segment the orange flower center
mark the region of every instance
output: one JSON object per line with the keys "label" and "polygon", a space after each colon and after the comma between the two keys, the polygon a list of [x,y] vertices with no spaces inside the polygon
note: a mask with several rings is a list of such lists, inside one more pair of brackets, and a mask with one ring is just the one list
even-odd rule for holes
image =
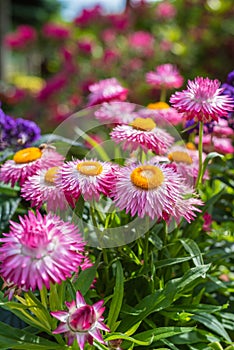
{"label": "orange flower center", "polygon": [[131,176],[131,180],[134,185],[145,190],[152,189],[159,187],[163,182],[164,181],[164,177],[163,173],[158,167],[150,165],[144,165],[146,166],[142,166],[138,167],[132,171]]}
{"label": "orange flower center", "polygon": [[89,176],[96,176],[102,173],[103,168],[101,164],[99,162],[91,161],[86,161],[82,162],[77,165],[77,169],[81,174]]}
{"label": "orange flower center", "polygon": [[196,146],[193,144],[195,143],[189,142],[186,144],[186,148],[190,150],[196,150]]}
{"label": "orange flower center", "polygon": [[130,125],[135,129],[145,131],[149,131],[153,130],[156,126],[156,123],[150,118],[139,118],[141,117],[134,119],[132,123]]}
{"label": "orange flower center", "polygon": [[38,159],[41,158],[42,154],[42,152],[39,148],[35,147],[31,147],[29,148],[23,149],[15,153],[13,160],[18,164],[29,163]]}
{"label": "orange flower center", "polygon": [[46,182],[50,184],[54,184],[55,182],[55,178],[58,171],[59,167],[51,167],[53,168],[49,168],[45,174],[45,177],[44,178]]}
{"label": "orange flower center", "polygon": [[158,110],[171,108],[170,107],[166,102],[157,102],[155,103],[150,103],[147,107],[147,108],[152,109],[156,109]]}
{"label": "orange flower center", "polygon": [[192,164],[193,162],[192,158],[190,157],[188,153],[181,151],[177,151],[173,152],[169,154],[168,153],[168,158],[170,161],[174,161],[178,163],[180,162],[188,164]]}

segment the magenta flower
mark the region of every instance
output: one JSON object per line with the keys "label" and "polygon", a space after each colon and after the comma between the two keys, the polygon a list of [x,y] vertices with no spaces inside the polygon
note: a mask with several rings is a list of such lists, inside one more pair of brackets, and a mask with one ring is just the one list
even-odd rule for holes
{"label": "magenta flower", "polygon": [[126,100],[128,92],[128,89],[127,89],[120,85],[116,78],[111,78],[103,80],[102,80],[89,86],[90,95],[88,96],[89,100],[88,106],[91,106],[99,104],[103,102],[116,101],[122,101]]}
{"label": "magenta flower", "polygon": [[129,46],[140,53],[147,55],[151,55],[153,54],[154,44],[154,38],[149,32],[145,31],[137,31],[129,35],[128,42],[129,42]]}
{"label": "magenta flower", "polygon": [[175,17],[177,11],[174,5],[167,1],[163,1],[159,3],[156,8],[156,15],[158,19],[171,19]]}
{"label": "magenta flower", "polygon": [[136,105],[126,102],[119,102],[115,101],[109,103],[105,102],[101,105],[99,109],[94,113],[96,118],[102,123],[115,124],[125,124],[130,122],[134,120],[133,119],[137,117],[136,113],[134,112],[135,106]]}
{"label": "magenta flower", "polygon": [[28,216],[19,217],[19,223],[10,221],[10,233],[3,233],[4,238],[0,238],[1,245],[0,250],[0,256],[1,264],[0,271],[1,275],[8,283],[12,283],[25,290],[30,290],[41,289],[44,285],[48,290],[50,287],[50,283],[58,283],[71,277],[73,272],[77,272],[85,257],[83,254],[85,244],[79,234],[78,228],[74,225],[63,221],[58,217],[50,214],[43,216],[38,212],[35,214],[29,210]]}
{"label": "magenta flower", "polygon": [[61,174],[61,187],[65,194],[69,194],[71,196],[76,199],[81,195],[85,198],[83,199],[87,201],[94,199],[98,201],[100,196],[100,194],[109,195],[114,183],[115,179],[114,168],[110,163],[98,161],[94,159],[90,160],[83,159],[81,160],[69,161],[63,165],[60,172]]}
{"label": "magenta flower", "polygon": [[7,48],[18,50],[26,49],[27,47],[35,42],[37,38],[37,34],[35,29],[31,26],[27,25],[20,25],[22,26],[18,26],[15,32],[6,34],[4,38],[4,44]]}
{"label": "magenta flower", "polygon": [[44,25],[42,29],[42,32],[45,37],[58,40],[64,40],[70,37],[70,31],[66,26],[59,24],[51,22],[49,22]]}
{"label": "magenta flower", "polygon": [[137,215],[142,218],[147,215],[152,219],[159,219],[167,217],[169,221],[170,216],[175,218],[177,222],[183,216],[186,220],[190,221],[194,214],[194,204],[201,204],[196,199],[190,198],[190,201],[186,200],[184,196],[189,193],[192,198],[193,191],[186,188],[181,176],[170,167],[164,164],[154,164],[151,162],[144,164],[132,164],[126,167],[120,168],[116,175],[116,185],[113,191],[113,199],[116,205],[120,210],[124,210],[132,216]]}
{"label": "magenta flower", "polygon": [[223,88],[219,88],[220,84],[219,80],[211,80],[208,78],[197,77],[192,81],[188,80],[187,90],[183,90],[182,92],[177,92],[171,96],[170,101],[172,104],[179,112],[184,113],[185,118],[188,120],[192,119],[206,123],[210,122],[214,120],[218,121],[218,116],[227,116],[228,112],[233,110],[234,105],[233,101],[229,96],[225,95],[221,95]]}
{"label": "magenta flower", "polygon": [[85,343],[88,342],[91,346],[93,343],[93,339],[94,339],[101,343],[104,343],[100,330],[109,331],[109,329],[103,322],[104,318],[102,315],[105,309],[103,306],[104,300],[99,301],[92,305],[87,305],[81,293],[77,290],[76,297],[76,301],[68,302],[65,303],[69,311],[57,311],[51,312],[52,317],[53,316],[62,322],[53,332],[55,334],[65,333],[68,341],[68,345],[71,346],[76,338],[76,340],[81,350],[84,350]]}
{"label": "magenta flower", "polygon": [[38,170],[43,169],[47,169],[54,166],[58,166],[63,163],[64,157],[58,153],[53,149],[49,147],[41,148],[33,147],[28,148],[16,152],[12,160],[7,160],[2,166],[0,170],[0,181],[3,181],[5,183],[10,183],[12,188],[18,180],[21,186],[26,180],[30,176],[34,175]]}
{"label": "magenta flower", "polygon": [[67,205],[67,201],[62,190],[61,190],[57,173],[58,173],[59,167],[53,167],[48,169],[41,169],[35,174],[27,179],[22,186],[21,191],[21,195],[25,200],[31,201],[31,205],[40,208],[45,202],[46,204],[47,211],[56,211],[59,207],[59,209],[64,210]]}
{"label": "magenta flower", "polygon": [[150,72],[146,74],[146,82],[151,85],[155,88],[160,89],[169,89],[180,88],[183,84],[183,78],[180,74],[177,68],[171,64],[162,64],[164,65],[157,66],[155,70]]}
{"label": "magenta flower", "polygon": [[120,125],[114,128],[110,134],[113,141],[117,143],[122,143],[123,150],[129,149],[133,151],[140,147],[145,151],[151,150],[158,154],[164,154],[169,146],[173,143],[174,138],[168,133],[162,129],[158,128],[154,122],[151,118],[136,118],[128,125]]}
{"label": "magenta flower", "polygon": [[151,103],[145,108],[140,110],[139,113],[143,118],[150,117],[159,125],[168,125],[168,123],[172,124],[173,125],[177,125],[181,123],[182,121],[182,114],[178,113],[178,111],[174,108],[170,107],[167,103],[161,102],[157,102],[155,103]]}

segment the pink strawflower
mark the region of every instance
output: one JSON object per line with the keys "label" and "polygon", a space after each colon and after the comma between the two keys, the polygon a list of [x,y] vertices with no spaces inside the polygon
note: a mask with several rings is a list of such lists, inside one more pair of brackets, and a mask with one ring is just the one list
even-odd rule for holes
{"label": "pink strawflower", "polygon": [[143,31],[137,31],[129,35],[129,39],[128,37],[129,46],[132,48],[143,54],[150,55],[153,53],[154,45],[154,38],[149,32]]}
{"label": "pink strawflower", "polygon": [[[234,147],[232,144],[232,140],[228,138],[220,138],[215,136],[211,137],[213,136],[209,134],[203,137],[203,145],[205,152],[209,153],[214,151],[218,152],[222,154],[233,154],[234,152]],[[195,140],[196,143],[198,143],[198,137],[196,137]]]}
{"label": "pink strawflower", "polygon": [[38,170],[43,169],[47,169],[54,166],[58,166],[63,163],[64,157],[55,151],[53,148],[47,147],[44,148],[30,147],[21,150],[15,153],[12,160],[7,160],[2,166],[0,170],[0,181],[3,181],[5,183],[10,183],[12,188],[18,180],[21,186],[26,180],[30,176],[34,175]]}
{"label": "pink strawflower", "polygon": [[213,132],[215,135],[216,136],[221,137],[221,138],[225,136],[228,137],[230,137],[234,135],[234,132],[232,128],[228,126],[228,120],[226,119],[220,118],[218,122],[215,123],[213,128]]}
{"label": "pink strawflower", "polygon": [[164,154],[173,142],[174,138],[168,133],[162,129],[157,127],[153,120],[150,118],[136,118],[128,125],[119,125],[115,127],[112,131],[110,135],[112,140],[117,143],[121,143],[124,150],[129,149],[133,151],[140,147],[145,151],[151,150],[157,154]]}
{"label": "pink strawflower", "polygon": [[35,174],[27,179],[22,186],[21,191],[21,196],[25,199],[31,202],[31,206],[40,208],[45,202],[47,211],[55,211],[58,209],[64,210],[67,206],[67,201],[62,190],[61,189],[59,184],[60,182],[58,176],[59,166],[46,169],[41,169]]}
{"label": "pink strawflower", "polygon": [[152,219],[160,219],[166,217],[168,221],[171,215],[178,222],[182,215],[188,222],[193,218],[194,204],[198,204],[197,199],[194,203],[191,199],[189,202],[185,199],[185,195],[189,194],[192,198],[193,194],[193,190],[188,190],[179,174],[165,164],[156,164],[149,162],[145,164],[135,163],[128,166],[120,168],[117,172],[116,177],[116,185],[113,191],[113,199],[116,205],[120,210],[124,210],[132,216],[137,215],[142,218],[147,215]]}
{"label": "pink strawflower", "polygon": [[137,115],[134,111],[135,109],[135,105],[127,102],[119,102],[113,101],[115,102],[108,102],[110,103],[105,102],[101,105],[99,109],[94,112],[95,117],[102,123],[107,124],[105,123],[112,124],[125,124],[130,122],[134,120],[133,119],[137,117]]}
{"label": "pink strawflower", "polygon": [[95,83],[89,86],[90,95],[88,96],[89,100],[88,106],[91,106],[99,104],[103,102],[116,101],[122,101],[126,100],[128,92],[128,89],[127,89],[120,85],[116,78],[111,78],[107,79],[101,80],[97,83]]}
{"label": "pink strawflower", "polygon": [[13,283],[24,290],[29,290],[42,289],[44,285],[48,290],[50,287],[50,283],[59,283],[71,277],[73,272],[77,272],[78,268],[85,258],[83,254],[85,244],[79,234],[78,229],[75,225],[63,221],[58,217],[51,214],[43,216],[38,212],[35,214],[29,210],[28,216],[19,217],[19,223],[11,221],[9,233],[3,233],[4,238],[0,238],[1,245],[0,252],[1,265],[0,270],[2,277],[9,283]]}
{"label": "pink strawflower", "polygon": [[86,8],[82,10],[82,12],[79,16],[74,19],[74,23],[79,26],[84,27],[90,24],[95,22],[100,16],[102,13],[102,7],[99,5],[97,5],[93,7],[94,8],[86,9]]}
{"label": "pink strawflower", "polygon": [[155,71],[148,72],[146,75],[146,82],[151,85],[155,88],[160,89],[171,89],[180,88],[183,84],[183,78],[180,74],[178,70],[174,65],[170,64],[163,64],[163,65],[156,66]]}
{"label": "pink strawflower", "polygon": [[51,22],[49,22],[44,25],[42,29],[42,32],[44,36],[51,39],[62,40],[68,39],[70,35],[70,29],[65,26],[64,25]]}
{"label": "pink strawflower", "polygon": [[159,3],[156,8],[156,15],[158,19],[173,19],[175,16],[177,11],[174,5],[167,1],[162,1],[164,2]]}
{"label": "pink strawflower", "polygon": [[4,38],[4,45],[9,48],[13,50],[21,50],[27,48],[27,47],[35,42],[37,38],[37,34],[35,29],[32,27],[28,25],[22,25],[17,27],[17,30],[13,33],[8,33]]}
{"label": "pink strawflower", "polygon": [[76,199],[81,195],[84,197],[84,200],[88,201],[93,199],[97,201],[99,200],[100,194],[109,195],[114,183],[115,179],[113,168],[111,163],[98,161],[95,159],[88,160],[84,159],[80,160],[69,161],[62,166],[61,171],[61,187],[65,194],[69,194]]}
{"label": "pink strawflower", "polygon": [[101,300],[92,305],[87,304],[79,290],[76,294],[76,301],[69,302],[65,302],[65,303],[69,311],[63,311],[65,310],[51,312],[51,315],[58,319],[61,322],[57,328],[52,333],[57,334],[64,333],[67,338],[68,345],[71,346],[76,339],[80,349],[80,350],[84,350],[85,344],[87,341],[91,346],[93,343],[93,339],[94,339],[101,343],[104,343],[100,330],[109,331],[109,329],[103,322],[104,318],[102,315],[105,309],[103,306],[104,301]]}
{"label": "pink strawflower", "polygon": [[177,125],[181,123],[182,121],[182,114],[178,113],[178,111],[174,108],[170,107],[167,103],[163,102],[158,102],[154,103],[150,103],[147,107],[149,109],[148,113],[145,109],[139,111],[139,112],[142,116],[145,115],[152,113],[152,118],[157,124],[161,125],[165,124],[165,125],[169,123],[173,125]]}
{"label": "pink strawflower", "polygon": [[221,95],[223,88],[219,88],[220,84],[219,80],[211,80],[208,78],[197,77],[192,81],[188,80],[187,90],[183,90],[182,92],[177,92],[171,96],[170,101],[175,108],[181,113],[184,113],[185,118],[188,120],[192,119],[206,123],[210,122],[214,120],[218,121],[218,116],[227,116],[228,112],[233,110],[234,102],[229,96],[225,95]]}
{"label": "pink strawflower", "polygon": [[87,39],[83,38],[85,39],[80,39],[77,44],[78,46],[79,51],[85,54],[92,54],[93,48],[94,47],[92,41],[88,39]]}

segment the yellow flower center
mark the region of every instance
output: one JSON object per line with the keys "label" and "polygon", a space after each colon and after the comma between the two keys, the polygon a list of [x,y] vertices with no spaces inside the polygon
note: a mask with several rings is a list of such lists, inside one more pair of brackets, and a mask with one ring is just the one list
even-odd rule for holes
{"label": "yellow flower center", "polygon": [[186,148],[190,150],[196,150],[196,146],[193,144],[195,143],[189,142],[186,144]]}
{"label": "yellow flower center", "polygon": [[156,126],[156,123],[150,118],[139,118],[141,117],[134,119],[132,123],[130,125],[135,129],[145,131],[149,131],[153,130]]}
{"label": "yellow flower center", "polygon": [[53,168],[49,168],[45,174],[45,177],[44,178],[46,182],[50,184],[54,184],[55,182],[55,178],[58,171],[59,167],[51,167]]}
{"label": "yellow flower center", "polygon": [[13,160],[18,164],[28,163],[36,160],[42,157],[42,152],[39,148],[35,147],[31,147],[29,148],[23,149],[15,153]]}
{"label": "yellow flower center", "polygon": [[192,158],[190,157],[188,153],[181,151],[177,151],[173,152],[169,154],[168,153],[168,158],[170,161],[174,161],[179,163],[180,162],[188,164],[192,164],[193,162]]}
{"label": "yellow flower center", "polygon": [[166,102],[157,102],[155,103],[151,103],[147,105],[147,108],[152,109],[156,109],[158,110],[171,108],[170,107]]}
{"label": "yellow flower center", "polygon": [[163,173],[158,167],[150,165],[144,165],[146,166],[142,166],[138,167],[132,171],[131,176],[131,180],[134,185],[141,188],[145,190],[152,189],[159,187],[163,182],[164,181],[164,177]]}
{"label": "yellow flower center", "polygon": [[93,161],[86,161],[82,162],[77,165],[77,169],[81,174],[89,176],[96,176],[102,173],[103,168],[101,164],[99,162]]}

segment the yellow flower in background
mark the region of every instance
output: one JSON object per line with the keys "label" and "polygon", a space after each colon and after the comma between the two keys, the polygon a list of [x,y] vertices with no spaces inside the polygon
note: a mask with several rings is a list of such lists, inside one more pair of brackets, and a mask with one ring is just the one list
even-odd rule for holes
{"label": "yellow flower in background", "polygon": [[44,79],[41,78],[36,76],[22,75],[14,75],[16,76],[12,77],[11,82],[12,83],[17,87],[21,89],[29,90],[30,92],[35,93],[39,92],[43,87],[45,83]]}
{"label": "yellow flower in background", "polygon": [[165,102],[160,101],[160,102],[151,103],[147,105],[147,108],[152,109],[167,109],[171,107]]}

